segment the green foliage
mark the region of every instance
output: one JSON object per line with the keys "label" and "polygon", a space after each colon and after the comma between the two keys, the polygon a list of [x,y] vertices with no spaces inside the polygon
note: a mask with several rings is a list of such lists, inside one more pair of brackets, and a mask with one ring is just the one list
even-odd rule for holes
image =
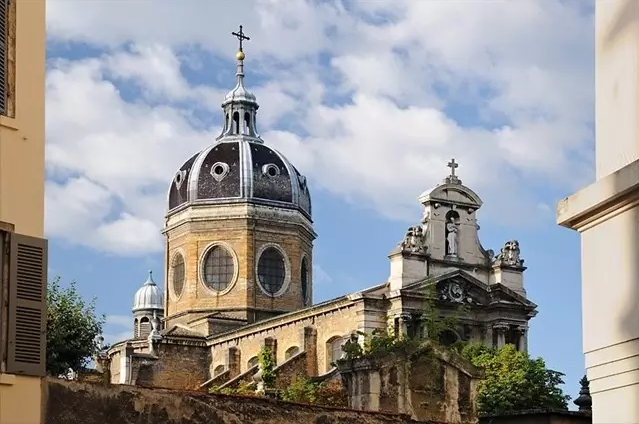
{"label": "green foliage", "polygon": [[314,382],[309,379],[299,379],[281,392],[281,399],[285,401],[314,404],[336,407],[348,407],[347,397],[341,382],[335,381],[327,381],[319,383]]}
{"label": "green foliage", "polygon": [[315,383],[308,379],[297,379],[288,387],[281,392],[281,400],[287,401],[305,403],[316,403],[318,399],[318,395],[322,387],[322,383]]}
{"label": "green foliage", "polygon": [[459,324],[460,316],[467,312],[468,307],[462,304],[456,305],[452,312],[449,316],[442,316],[440,311],[436,303],[437,296],[436,291],[436,286],[432,285],[425,289],[425,300],[423,303],[420,319],[424,329],[424,337],[438,344],[441,336],[444,332],[456,329]]}
{"label": "green foliage", "polygon": [[260,369],[262,373],[261,377],[265,387],[272,387],[276,379],[276,375],[274,371],[273,371],[275,364],[272,351],[268,347],[263,347],[258,354],[258,358]]}
{"label": "green foliage", "polygon": [[531,359],[527,353],[517,351],[514,346],[509,344],[499,350],[495,350],[477,343],[470,343],[461,349],[461,355],[477,366],[482,367],[485,371],[485,379],[481,381],[478,387],[478,395],[477,399],[479,411],[485,414],[499,414],[534,409],[557,409],[566,410],[570,396],[565,395],[559,385],[563,384],[563,373],[547,369],[543,358]]}
{"label": "green foliage", "polygon": [[221,388],[221,389],[216,387],[209,390],[209,393],[215,394],[234,395],[252,396],[256,396],[255,389],[253,388],[251,383],[245,382],[241,382],[238,387],[232,388],[231,387]]}
{"label": "green foliage", "polygon": [[93,356],[99,352],[100,347],[96,341],[97,336],[101,334],[105,319],[104,315],[99,317],[95,315],[95,298],[87,303],[77,291],[74,281],[65,289],[60,287],[60,278],[58,277],[48,285],[47,298],[48,305],[47,324],[47,370],[50,375],[57,376],[64,374],[70,369],[77,371],[86,366]]}

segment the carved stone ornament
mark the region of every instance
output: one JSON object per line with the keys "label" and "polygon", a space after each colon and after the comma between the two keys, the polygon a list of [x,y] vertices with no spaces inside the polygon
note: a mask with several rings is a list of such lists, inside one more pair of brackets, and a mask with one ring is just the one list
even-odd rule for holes
{"label": "carved stone ornament", "polygon": [[465,288],[462,284],[456,281],[450,281],[440,286],[439,294],[438,296],[439,300],[456,303],[465,304],[473,304],[477,303],[469,294]]}
{"label": "carved stone ornament", "polygon": [[504,246],[499,253],[496,258],[496,262],[498,265],[517,266],[523,266],[524,260],[520,258],[520,249],[519,244],[517,240],[511,240],[506,242]]}
{"label": "carved stone ornament", "polygon": [[422,254],[426,252],[425,239],[422,225],[421,226],[409,227],[404,239],[400,244],[400,246],[403,252],[415,253]]}

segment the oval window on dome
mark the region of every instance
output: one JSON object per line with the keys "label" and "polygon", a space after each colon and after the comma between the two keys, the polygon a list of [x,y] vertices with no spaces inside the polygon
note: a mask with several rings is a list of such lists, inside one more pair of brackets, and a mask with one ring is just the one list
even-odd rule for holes
{"label": "oval window on dome", "polygon": [[216,291],[224,291],[231,283],[235,275],[235,265],[233,257],[229,251],[224,246],[216,245],[206,252],[203,263],[203,272],[204,282],[207,287]]}
{"label": "oval window on dome", "polygon": [[274,164],[267,164],[262,167],[262,170],[263,174],[269,177],[274,177],[279,175],[280,174],[280,170],[278,166]]}
{"label": "oval window on dome", "polygon": [[306,305],[308,300],[308,271],[306,258],[303,258],[301,264],[301,288],[302,298],[304,305]]}
{"label": "oval window on dome", "polygon": [[283,286],[286,274],[284,258],[281,252],[277,249],[273,247],[269,247],[261,253],[258,263],[258,276],[261,287],[268,293],[272,295],[276,294]]}
{"label": "oval window on dome", "polygon": [[184,287],[185,275],[185,263],[182,254],[178,253],[174,257],[171,268],[172,274],[172,282],[173,294],[177,297],[181,296]]}
{"label": "oval window on dome", "polygon": [[230,169],[228,164],[223,162],[215,162],[211,167],[210,172],[214,179],[218,181],[220,181],[228,175]]}

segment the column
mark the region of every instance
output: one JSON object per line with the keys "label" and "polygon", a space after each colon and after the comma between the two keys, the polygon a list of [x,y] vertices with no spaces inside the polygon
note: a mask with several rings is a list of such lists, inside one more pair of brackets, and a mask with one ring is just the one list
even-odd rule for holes
{"label": "column", "polygon": [[483,328],[482,334],[484,343],[489,346],[489,347],[494,348],[495,346],[493,342],[493,331],[492,324],[489,324]]}
{"label": "column", "polygon": [[500,349],[505,346],[506,338],[506,331],[508,330],[508,326],[504,324],[495,324],[493,327],[493,331],[497,331],[497,349]]}
{"label": "column", "polygon": [[527,352],[527,333],[528,329],[527,326],[519,326],[518,329],[519,337],[518,350],[522,352]]}
{"label": "column", "polygon": [[592,401],[592,424],[623,423],[639,423],[639,375],[635,359],[639,355],[639,215],[639,73],[639,3],[635,0],[596,0],[595,5],[595,74],[596,80],[595,101],[596,123],[596,182],[559,202],[557,208],[557,221],[559,225],[578,231],[581,237],[582,317],[583,348]]}

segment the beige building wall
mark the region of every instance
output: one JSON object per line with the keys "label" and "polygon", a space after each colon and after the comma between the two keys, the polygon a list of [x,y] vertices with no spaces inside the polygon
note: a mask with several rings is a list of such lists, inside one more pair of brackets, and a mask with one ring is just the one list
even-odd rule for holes
{"label": "beige building wall", "polygon": [[558,223],[581,232],[582,268],[583,347],[593,403],[593,423],[639,423],[639,75],[639,0],[596,0],[595,26],[596,72],[596,182],[558,203]]}
{"label": "beige building wall", "polygon": [[[45,45],[45,0],[11,0],[9,14],[9,107],[6,116],[0,116],[0,221],[14,223],[16,232],[26,235],[42,238],[44,234],[44,135]],[[0,424],[31,424],[41,422],[41,378],[20,376],[0,373]]]}

